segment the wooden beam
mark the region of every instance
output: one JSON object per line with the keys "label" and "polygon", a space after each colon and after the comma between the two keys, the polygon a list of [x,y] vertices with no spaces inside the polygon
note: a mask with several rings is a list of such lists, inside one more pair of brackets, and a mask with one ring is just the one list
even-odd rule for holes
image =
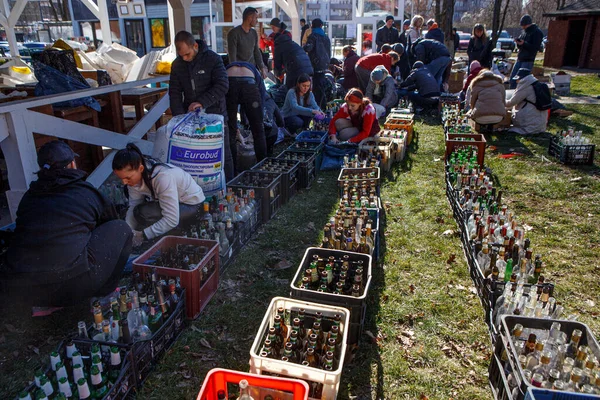
{"label": "wooden beam", "polygon": [[[29,110],[27,110],[25,114],[29,131],[65,139],[101,146],[113,148],[124,148],[126,144],[132,141],[131,137],[96,127]],[[152,149],[153,143],[139,139],[135,141],[138,147],[147,151]]]}
{"label": "wooden beam", "polygon": [[81,0],[84,5],[90,10],[95,17],[99,19],[100,12],[97,4],[90,0]]}
{"label": "wooden beam", "polygon": [[10,11],[10,13],[8,16],[8,23],[10,27],[14,27],[18,21],[24,9],[28,2],[28,0],[17,0],[14,5]]}

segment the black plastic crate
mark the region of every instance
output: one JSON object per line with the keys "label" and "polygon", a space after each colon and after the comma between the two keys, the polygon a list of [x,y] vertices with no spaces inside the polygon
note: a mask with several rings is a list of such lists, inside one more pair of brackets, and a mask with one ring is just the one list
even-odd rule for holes
{"label": "black plastic crate", "polygon": [[281,207],[282,201],[281,174],[268,172],[254,171],[250,170],[243,172],[227,183],[227,187],[236,190],[242,189],[244,190],[253,189],[255,193],[255,198],[261,199],[262,217],[262,222],[265,223],[269,221]]}
{"label": "black plastic crate", "polygon": [[[496,389],[502,386],[508,386],[507,376],[506,372],[511,372],[519,389],[514,391],[515,396],[509,398],[516,400],[524,400],[528,389],[533,387],[530,382],[525,381],[522,368],[518,360],[518,355],[516,351],[516,347],[511,338],[511,334],[513,329],[516,324],[521,324],[524,329],[524,333],[520,336],[525,339],[526,333],[532,330],[540,329],[549,330],[554,322],[559,322],[561,325],[561,331],[565,332],[570,339],[573,330],[578,329],[582,331],[582,336],[580,341],[580,345],[587,345],[595,356],[600,356],[600,347],[588,325],[575,321],[530,318],[517,316],[504,316],[501,323],[499,339],[496,343],[494,353],[500,364],[499,369],[505,373],[499,375],[503,380],[499,379],[497,373],[493,376],[497,379],[492,382],[492,366],[490,366],[490,385],[495,385]],[[565,399],[570,399],[569,392],[562,392],[566,395]]]}
{"label": "black plastic crate", "polygon": [[[130,345],[111,343],[107,343],[103,346],[100,346],[103,364],[109,367],[110,363],[110,347],[115,347],[119,348],[121,355],[122,365],[120,373],[115,383],[109,389],[103,400],[114,400],[112,399],[124,400],[135,391],[138,383],[134,360]],[[84,369],[88,371],[91,365],[91,357],[89,357],[93,343],[103,343],[87,340],[83,340],[72,336],[70,339],[76,347],[78,351],[82,353],[82,356],[89,356],[86,358],[82,357],[84,362]],[[62,360],[66,359],[66,346],[69,339],[63,341],[58,345],[57,350]],[[35,398],[34,393],[37,389],[35,382],[33,382],[23,390],[32,394],[32,398]],[[49,363],[43,373],[49,378],[56,375]],[[77,392],[73,393],[73,398],[79,398]],[[68,380],[72,382],[71,375]],[[55,394],[58,393],[56,387]]]}
{"label": "black plastic crate", "polygon": [[490,359],[490,364],[488,368],[488,377],[490,388],[492,392],[492,398],[496,400],[517,400],[512,395],[512,391],[508,383],[508,380],[503,366],[498,357],[493,353]]}
{"label": "black plastic crate", "polygon": [[560,143],[560,136],[554,135],[551,139],[548,151],[549,155],[558,158],[561,163],[569,165],[592,165],[594,161],[595,146],[594,144],[582,145],[564,145]]}
{"label": "black plastic crate", "polygon": [[299,172],[300,189],[309,188],[314,180],[316,176],[318,169],[316,166],[316,154],[312,152],[285,150],[276,158],[296,161],[300,163]]}
{"label": "black plastic crate", "polygon": [[299,162],[292,160],[288,160],[273,158],[266,158],[251,168],[251,170],[256,171],[275,172],[281,174],[282,196],[282,204],[286,204],[297,193],[299,184],[299,172],[300,166]]}
{"label": "black plastic crate", "polygon": [[[364,321],[366,310],[366,301],[371,282],[372,274],[372,259],[369,255],[344,251],[312,247],[307,249],[296,273],[290,284],[291,292],[291,298],[324,304],[347,308],[350,312],[350,322],[360,324]],[[327,259],[331,256],[338,258],[342,257],[348,254],[350,262],[362,261],[364,266],[362,279],[364,289],[360,297],[354,297],[347,295],[338,295],[331,293],[324,293],[306,289],[301,289],[300,285],[305,270],[310,268],[310,264],[314,256],[319,256],[322,258]],[[354,275],[348,277],[348,281],[353,280]]]}
{"label": "black plastic crate", "polygon": [[320,170],[322,159],[323,157],[324,143],[304,142],[297,142],[299,141],[293,143],[289,146],[287,150],[295,151],[299,151],[310,152],[315,153],[316,157],[315,163],[317,170]]}

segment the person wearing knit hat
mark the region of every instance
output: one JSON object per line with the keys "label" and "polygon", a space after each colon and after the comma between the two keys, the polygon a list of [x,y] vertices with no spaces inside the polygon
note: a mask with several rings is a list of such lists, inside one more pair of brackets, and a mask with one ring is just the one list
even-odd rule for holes
{"label": "person wearing knit hat", "polygon": [[520,19],[520,25],[523,31],[519,37],[515,40],[518,50],[517,61],[514,66],[511,74],[510,87],[512,89],[516,88],[517,84],[515,80],[512,79],[520,68],[533,69],[534,64],[537,53],[540,49],[544,34],[537,25],[533,23],[532,17],[526,14]]}
{"label": "person wearing knit hat", "polygon": [[425,36],[426,39],[429,39],[436,40],[441,43],[444,43],[444,34],[434,19],[429,19],[427,23],[428,30]]}
{"label": "person wearing knit hat", "polygon": [[366,96],[372,101],[377,113],[377,118],[380,118],[386,115],[394,107],[398,106],[398,95],[393,77],[391,76],[383,65],[379,65],[371,72],[370,79],[366,92]]}
{"label": "person wearing knit hat", "polygon": [[440,95],[440,87],[437,81],[422,61],[418,61],[413,64],[413,69],[407,79],[400,84],[401,94],[402,95],[406,94],[410,100],[417,108],[417,110],[424,108],[433,108],[437,107],[438,99]]}
{"label": "person wearing knit hat", "polygon": [[385,24],[377,30],[375,41],[376,45],[376,51],[379,52],[381,51],[381,47],[385,44],[393,45],[399,41],[399,34],[398,30],[394,26],[394,20],[393,16],[389,15],[385,18]]}
{"label": "person wearing knit hat", "polygon": [[371,73],[378,65],[384,65],[388,71],[388,73],[392,73],[392,67],[398,62],[400,58],[398,54],[392,51],[386,54],[375,53],[360,58],[356,64],[355,70],[359,85],[359,88],[366,91],[367,86],[369,82]]}
{"label": "person wearing knit hat", "polygon": [[376,114],[375,108],[369,99],[363,93],[359,88],[351,88],[344,98],[345,102],[332,119],[329,126],[329,143],[334,144],[344,141],[355,143],[359,143],[368,137],[376,135],[380,129]]}

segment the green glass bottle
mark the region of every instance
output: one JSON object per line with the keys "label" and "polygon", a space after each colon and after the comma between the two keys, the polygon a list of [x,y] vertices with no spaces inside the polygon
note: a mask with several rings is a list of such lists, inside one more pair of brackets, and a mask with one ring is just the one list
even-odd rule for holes
{"label": "green glass bottle", "polygon": [[507,282],[510,280],[513,272],[513,261],[511,257],[506,263],[506,266],[504,276],[504,281]]}
{"label": "green glass bottle", "polygon": [[163,323],[163,315],[160,309],[158,309],[155,303],[151,303],[150,306],[150,315],[148,319],[148,324],[150,329],[152,333],[154,333],[159,330]]}
{"label": "green glass bottle", "polygon": [[111,350],[110,361],[110,370],[108,375],[108,379],[111,384],[115,384],[120,374],[122,364],[120,351],[118,347],[112,346],[110,352]]}

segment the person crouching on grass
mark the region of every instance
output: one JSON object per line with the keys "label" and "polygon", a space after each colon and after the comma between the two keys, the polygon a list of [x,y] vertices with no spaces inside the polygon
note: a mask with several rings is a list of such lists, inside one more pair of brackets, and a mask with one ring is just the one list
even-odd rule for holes
{"label": "person crouching on grass", "polygon": [[360,89],[354,88],[349,90],[345,97],[345,102],[330,122],[329,129],[329,142],[335,144],[341,141],[348,141],[354,143],[359,143],[364,139],[378,133],[380,129],[376,114],[375,108],[369,99],[363,95]]}

